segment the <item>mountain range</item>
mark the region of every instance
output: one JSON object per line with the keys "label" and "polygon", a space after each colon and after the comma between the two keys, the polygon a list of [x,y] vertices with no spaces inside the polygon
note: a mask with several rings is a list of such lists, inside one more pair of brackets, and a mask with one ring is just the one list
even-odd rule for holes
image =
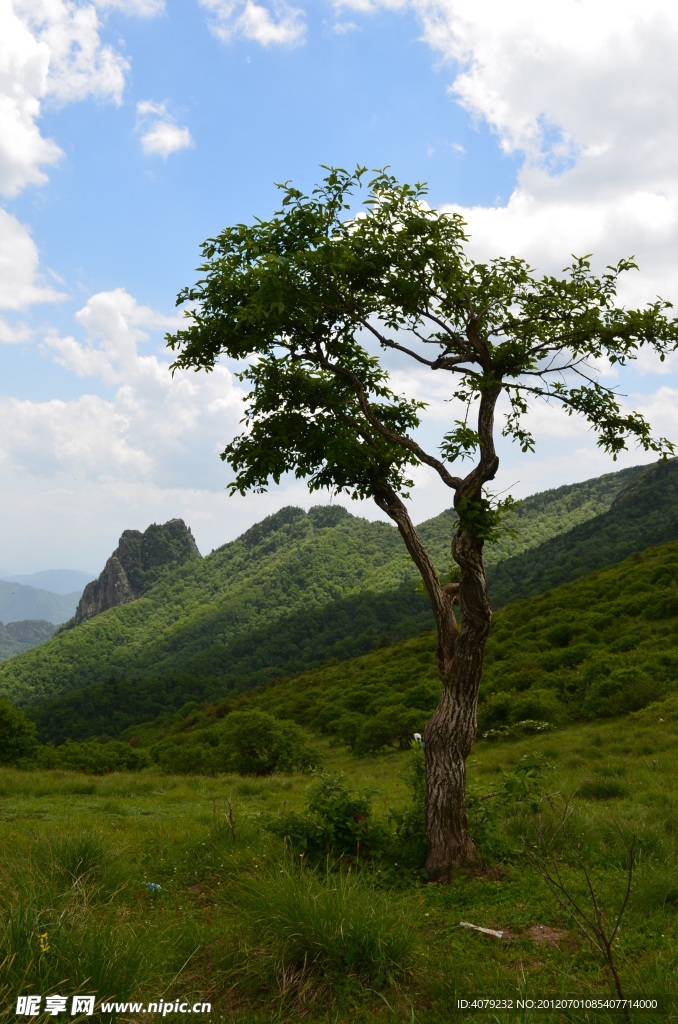
{"label": "mountain range", "polygon": [[7,623],[22,620],[42,620],[55,625],[63,623],[73,616],[82,591],[61,594],[15,582],[10,582],[0,579],[0,620]]}
{"label": "mountain range", "polygon": [[[215,700],[333,660],[344,661],[369,650],[410,637],[433,626],[427,602],[416,590],[417,574],[393,526],[357,519],[340,507],[318,506],[309,512],[287,507],[251,528],[241,537],[204,557],[157,569],[158,576],[141,597],[60,632],[45,643],[0,666],[0,691],[22,706],[49,708],[55,721],[60,707],[78,702],[89,710],[83,718],[96,718],[103,690],[118,692],[116,728],[155,717],[162,709],[179,708],[189,700]],[[609,564],[653,544],[678,537],[678,461],[622,471],[527,498],[507,523],[514,531],[486,551],[490,592],[499,592],[495,605],[575,578],[600,564]],[[441,574],[447,572],[455,516],[450,510],[418,527]]]}
{"label": "mountain range", "polygon": [[64,569],[52,569],[34,572],[29,574],[12,574],[0,569],[0,580],[18,584],[41,590],[46,590],[56,594],[65,595],[71,595],[76,592],[81,593],[86,584],[93,578],[94,574],[78,570]]}

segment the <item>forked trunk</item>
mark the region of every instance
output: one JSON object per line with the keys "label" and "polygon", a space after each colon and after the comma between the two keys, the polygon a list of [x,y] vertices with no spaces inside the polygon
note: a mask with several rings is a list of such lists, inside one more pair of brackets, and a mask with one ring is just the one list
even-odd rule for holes
{"label": "forked trunk", "polygon": [[[426,781],[426,828],[428,851],[426,866],[429,878],[434,881],[449,878],[455,866],[475,860],[475,846],[468,830],[465,795],[466,779],[466,760],[474,742],[476,730],[476,711],[485,647],[491,624],[491,609],[487,593],[482,554],[482,543],[460,525],[453,541],[452,554],[461,571],[461,583],[442,586],[430,558],[423,547],[403,503],[392,488],[383,483],[375,493],[375,501],[396,523],[411,555],[419,569],[430,598],[438,632],[437,659],[442,685],[440,702],[425,731]],[[485,468],[484,480],[490,478],[496,469],[496,457]],[[460,604],[463,617],[460,629],[457,624],[454,603]]]}
{"label": "forked trunk", "polygon": [[[448,625],[439,619],[437,657],[442,685],[440,702],[425,731],[426,779],[426,829],[428,852],[426,867],[430,880],[437,881],[448,879],[457,866],[474,862],[477,851],[468,827],[466,808],[466,762],[476,736],[476,713],[485,647],[491,623],[491,610],[486,588],[481,546],[462,533],[457,533],[453,547],[454,556],[463,571],[458,596],[464,618],[458,633],[454,621]],[[454,619],[451,601],[448,614]]]}

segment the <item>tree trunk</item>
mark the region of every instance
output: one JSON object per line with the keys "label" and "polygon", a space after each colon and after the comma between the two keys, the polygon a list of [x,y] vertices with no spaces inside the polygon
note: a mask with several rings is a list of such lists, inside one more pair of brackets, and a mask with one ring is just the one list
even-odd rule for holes
{"label": "tree trunk", "polygon": [[[405,507],[392,488],[383,483],[375,493],[375,501],[395,522],[415,563],[418,567],[429,595],[437,627],[437,660],[442,686],[440,702],[425,731],[426,783],[426,830],[428,849],[426,867],[430,880],[437,881],[449,878],[455,867],[475,860],[475,846],[468,830],[465,795],[467,759],[475,739],[477,702],[486,642],[492,618],[482,557],[482,542],[461,521],[452,543],[452,554],[461,571],[461,582],[442,586],[432,563],[422,545]],[[455,603],[460,604],[463,617],[460,629],[457,624],[454,608]],[[495,470],[497,462],[495,457],[484,470],[488,479]],[[480,494],[480,486],[472,479],[469,488],[471,495]]]}
{"label": "tree trunk", "polygon": [[[491,622],[491,608],[487,594],[481,544],[460,530],[453,541],[453,555],[461,570],[458,598],[463,616],[461,628],[447,628],[439,618],[437,657],[442,686],[440,702],[425,731],[426,781],[426,831],[428,850],[426,868],[431,881],[447,880],[457,866],[474,862],[476,856],[476,848],[468,828],[465,793],[466,787],[466,761],[475,740],[477,703],[485,648]],[[450,598],[449,615],[454,618],[452,599],[457,599],[456,588],[445,588]]]}

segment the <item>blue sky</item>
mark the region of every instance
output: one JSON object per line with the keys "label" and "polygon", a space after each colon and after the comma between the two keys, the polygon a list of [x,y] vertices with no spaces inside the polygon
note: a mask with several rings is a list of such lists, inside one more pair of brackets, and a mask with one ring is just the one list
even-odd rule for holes
{"label": "blue sky", "polygon": [[[401,180],[428,180],[431,204],[460,210],[470,223],[472,256],[521,254],[544,272],[560,271],[572,252],[593,252],[599,266],[634,252],[642,269],[628,284],[622,299],[635,304],[659,294],[677,298],[678,146],[676,135],[678,11],[665,0],[644,3],[514,0],[320,0],[290,4],[256,0],[1,0],[0,15],[0,461],[4,492],[0,564],[17,573],[58,566],[99,570],[122,530],[182,516],[205,553],[283,505],[326,501],[292,480],[262,496],[227,498],[228,468],[217,458],[242,416],[242,389],[226,364],[213,375],[170,376],[162,336],[177,325],[173,299],[194,278],[201,241],[232,222],[270,215],[277,207],[276,180],[311,189],[323,164],[389,166]],[[648,459],[636,451],[613,464],[582,426],[546,407],[531,414],[539,445],[532,457],[505,446],[497,486],[520,496]],[[657,432],[678,439],[678,378],[675,359],[662,366],[645,356],[620,378],[602,365],[599,372],[650,418]],[[421,437],[433,448],[451,416],[447,383],[393,365],[395,383],[430,402]],[[419,521],[449,506],[451,497],[430,474],[419,474],[411,512]],[[345,501],[353,512],[377,518],[377,508]]]}

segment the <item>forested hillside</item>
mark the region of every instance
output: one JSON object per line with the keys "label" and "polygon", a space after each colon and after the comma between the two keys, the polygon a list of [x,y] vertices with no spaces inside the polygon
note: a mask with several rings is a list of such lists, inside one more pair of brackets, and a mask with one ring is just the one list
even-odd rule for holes
{"label": "forested hillside", "polygon": [[[284,509],[205,558],[166,570],[144,597],[65,632],[0,668],[0,691],[22,705],[48,702],[58,718],[53,700],[73,691],[118,680],[127,695],[116,704],[117,725],[154,717],[162,707],[179,707],[189,699],[209,699],[248,688],[333,659],[346,660],[381,645],[411,636],[433,625],[426,598],[414,591],[418,577],[393,526],[353,518],[343,509],[329,506],[310,510]],[[514,515],[515,535],[486,550],[490,568],[502,555],[529,548],[587,517],[604,515],[622,488],[643,476],[638,468],[528,498]],[[441,572],[448,569],[453,515],[447,512],[419,527]],[[608,512],[606,541],[615,552],[614,515]],[[652,526],[640,531],[638,543],[653,544]],[[662,507],[663,493],[654,489],[650,495],[655,510]],[[91,689],[86,700],[101,707],[101,691],[95,701]],[[562,578],[568,579],[569,565],[560,566]],[[625,519],[618,530],[628,531]]]}
{"label": "forested hillside", "polygon": [[22,620],[8,623],[4,625],[0,620],[0,661],[14,657],[48,640],[54,633],[56,628],[52,623],[42,620]]}
{"label": "forested hillside", "polygon": [[[518,602],[498,611],[488,645],[479,708],[479,736],[521,735],[545,731],[579,720],[606,718],[641,710],[652,702],[678,695],[678,541],[634,555],[620,564],[563,585],[547,594]],[[435,635],[431,632],[349,661],[302,673],[258,692],[252,692],[176,716],[166,713],[153,724],[129,727],[124,737],[152,750],[155,760],[173,771],[216,771],[224,753],[219,747],[228,735],[228,714],[251,708],[271,714],[277,720],[289,719],[365,754],[390,746],[408,746],[414,731],[422,732],[439,699],[440,685],[435,660]],[[41,732],[48,732],[46,715]]]}
{"label": "forested hillside", "polygon": [[554,535],[529,551],[507,559],[493,567],[488,575],[493,604],[497,607],[520,598],[541,593],[551,587],[622,560],[652,544],[659,544],[678,538],[678,459],[652,465],[631,479],[615,498],[607,511],[564,532]]}

